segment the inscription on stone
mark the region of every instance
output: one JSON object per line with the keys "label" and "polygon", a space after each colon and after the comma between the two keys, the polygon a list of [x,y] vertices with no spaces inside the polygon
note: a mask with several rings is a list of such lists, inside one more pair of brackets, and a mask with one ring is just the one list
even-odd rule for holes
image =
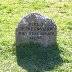
{"label": "inscription on stone", "polygon": [[56,35],[57,31],[56,33],[57,30],[56,25],[53,21],[52,19],[51,21],[51,19],[44,16],[39,15],[41,14],[36,13],[32,13],[28,15],[22,19],[16,28],[16,45],[18,45],[22,43],[33,42],[37,42],[45,46],[47,46],[55,43],[56,41]]}

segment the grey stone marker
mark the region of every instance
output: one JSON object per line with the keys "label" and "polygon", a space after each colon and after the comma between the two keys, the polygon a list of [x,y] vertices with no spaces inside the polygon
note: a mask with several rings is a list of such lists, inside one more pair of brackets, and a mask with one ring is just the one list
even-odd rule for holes
{"label": "grey stone marker", "polygon": [[30,14],[29,14],[21,20],[19,24],[17,25],[16,30],[16,45],[18,45],[24,43],[32,42],[36,43],[37,42],[41,44],[46,47],[49,45],[55,44],[56,42],[57,29],[56,25],[53,20],[47,17],[41,15],[37,13],[32,13]]}

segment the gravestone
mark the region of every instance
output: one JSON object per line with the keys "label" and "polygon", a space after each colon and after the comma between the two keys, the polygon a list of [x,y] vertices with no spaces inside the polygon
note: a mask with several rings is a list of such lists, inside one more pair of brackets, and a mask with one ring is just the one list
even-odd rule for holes
{"label": "gravestone", "polygon": [[32,13],[30,14],[29,14],[20,21],[16,28],[16,45],[20,45],[19,44],[32,42],[37,43],[37,42],[45,46],[51,45],[56,43],[57,28],[56,25],[53,20],[47,17],[41,15],[37,13]]}

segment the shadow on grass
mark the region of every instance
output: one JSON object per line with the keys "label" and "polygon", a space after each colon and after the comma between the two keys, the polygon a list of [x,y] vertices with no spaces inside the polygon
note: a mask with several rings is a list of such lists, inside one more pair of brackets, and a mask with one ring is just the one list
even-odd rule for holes
{"label": "shadow on grass", "polygon": [[57,44],[50,46],[46,47],[46,48],[39,44],[29,43],[30,44],[26,44],[18,46],[16,48],[17,61],[18,65],[27,70],[29,71],[27,72],[42,72],[51,70],[55,68],[56,66],[61,65],[62,61],[61,57],[60,56],[60,52]]}

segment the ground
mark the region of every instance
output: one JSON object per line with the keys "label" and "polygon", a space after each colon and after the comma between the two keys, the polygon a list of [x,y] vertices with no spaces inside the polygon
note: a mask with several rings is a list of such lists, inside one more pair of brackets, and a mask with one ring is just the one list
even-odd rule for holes
{"label": "ground", "polygon": [[[15,41],[15,30],[16,26],[23,17],[32,12],[37,12],[45,16],[47,16],[53,19],[55,22],[57,26],[57,41],[58,47],[55,47],[58,49],[53,49],[51,50],[51,49],[44,52],[50,51],[51,52],[49,52],[51,56],[50,59],[52,57],[54,57],[53,53],[52,56],[51,53],[52,51],[52,53],[57,51],[58,52],[59,51],[59,57],[58,59],[58,55],[57,55],[58,53],[56,53],[55,54],[55,57],[57,56],[57,58],[57,60],[55,62],[58,61],[62,61],[60,63],[62,64],[55,66],[54,64],[54,68],[49,70],[50,69],[44,69],[44,71],[42,72],[72,72],[72,0],[0,0],[0,72],[33,72],[28,70],[30,68],[23,68],[22,66],[18,65],[17,60],[16,50]],[[44,54],[45,54],[44,56],[48,55],[48,53],[47,54],[45,53],[41,54],[40,52],[41,56]],[[35,68],[39,68],[40,67],[35,66]],[[45,59],[43,58],[45,57],[41,57],[41,59]],[[47,58],[46,63],[48,59],[46,56],[45,58]],[[55,61],[53,60],[50,62],[53,62]],[[53,67],[50,63],[51,67],[49,68]],[[45,62],[46,61],[41,61],[41,62]],[[39,72],[41,71],[37,71],[35,72]],[[61,60],[59,59],[59,58],[61,58]],[[30,55],[30,50],[29,53]],[[37,56],[39,57],[38,54]],[[29,60],[28,58],[27,60]],[[40,65],[40,61],[39,63]],[[32,47],[33,49],[33,46]]]}

